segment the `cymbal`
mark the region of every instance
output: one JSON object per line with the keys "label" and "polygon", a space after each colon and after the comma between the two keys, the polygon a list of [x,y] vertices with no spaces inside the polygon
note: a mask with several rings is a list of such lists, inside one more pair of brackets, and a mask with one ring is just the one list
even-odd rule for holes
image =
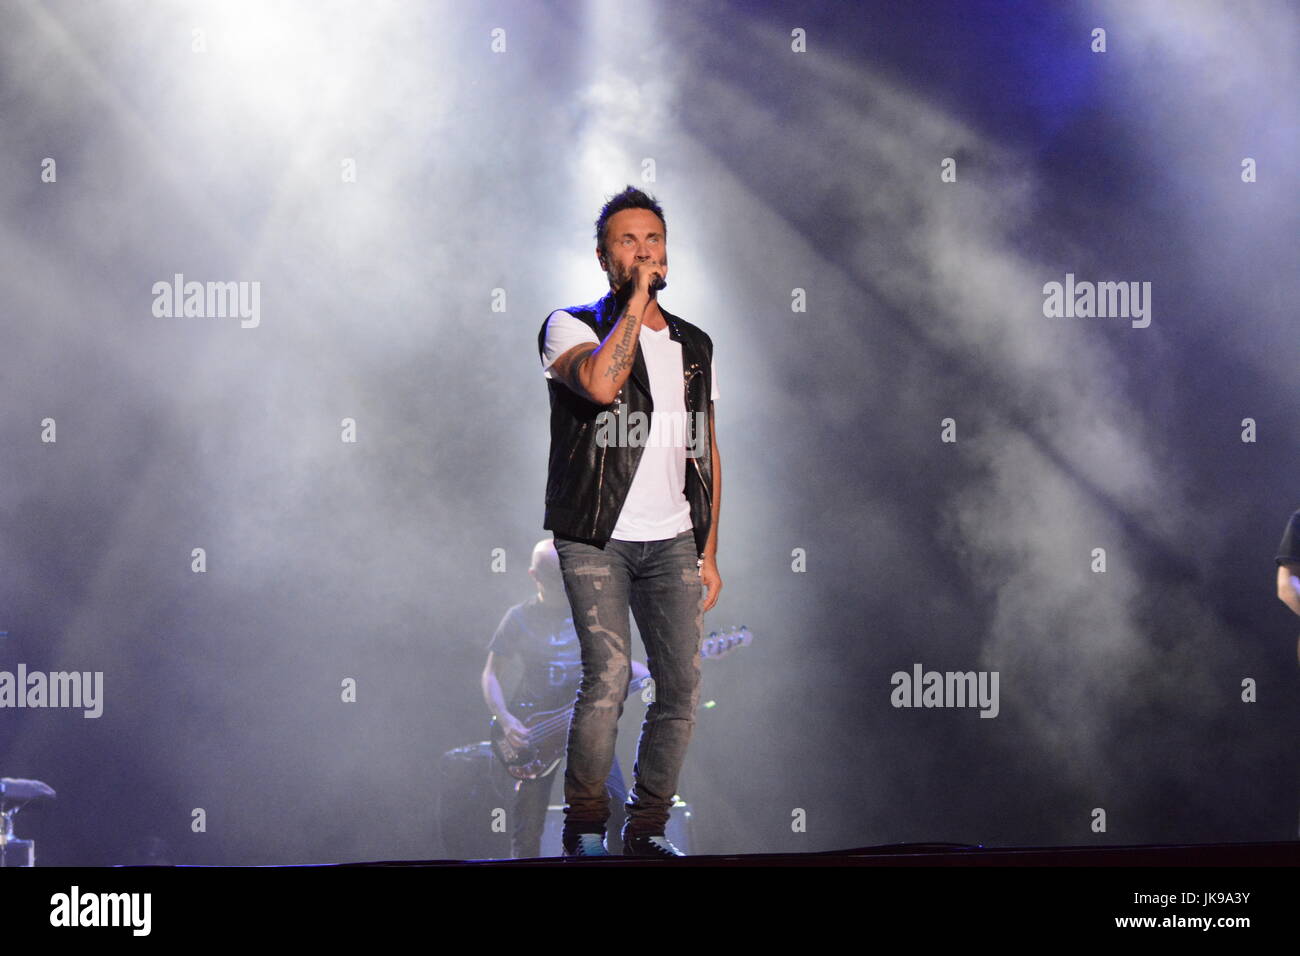
{"label": "cymbal", "polygon": [[5,806],[16,803],[21,803],[40,798],[53,798],[57,795],[54,790],[42,781],[27,779],[3,777],[0,781],[0,806]]}

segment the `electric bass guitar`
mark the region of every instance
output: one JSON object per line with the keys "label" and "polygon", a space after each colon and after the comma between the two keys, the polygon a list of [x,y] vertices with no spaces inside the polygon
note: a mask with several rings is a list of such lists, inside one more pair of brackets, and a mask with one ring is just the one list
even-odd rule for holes
{"label": "electric bass guitar", "polygon": [[[495,716],[491,720],[490,737],[492,748],[511,776],[517,779],[533,779],[543,777],[553,772],[564,756],[570,720],[576,705],[576,700],[557,708],[542,710],[531,700],[518,700],[511,703],[509,710],[526,727],[526,742],[517,749],[507,740],[502,722]],[[740,626],[723,633],[713,632],[702,642],[700,654],[703,660],[718,660],[741,647],[751,644],[754,636],[746,627]],[[649,703],[653,680],[648,676],[629,683],[629,692],[641,691]]]}

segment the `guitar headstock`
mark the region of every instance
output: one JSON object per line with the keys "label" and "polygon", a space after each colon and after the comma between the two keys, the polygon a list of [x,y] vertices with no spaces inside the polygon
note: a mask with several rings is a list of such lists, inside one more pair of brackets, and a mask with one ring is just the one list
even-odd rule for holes
{"label": "guitar headstock", "polygon": [[703,640],[700,653],[703,659],[720,659],[738,648],[750,645],[753,639],[753,635],[745,625],[735,626],[725,632],[712,632]]}

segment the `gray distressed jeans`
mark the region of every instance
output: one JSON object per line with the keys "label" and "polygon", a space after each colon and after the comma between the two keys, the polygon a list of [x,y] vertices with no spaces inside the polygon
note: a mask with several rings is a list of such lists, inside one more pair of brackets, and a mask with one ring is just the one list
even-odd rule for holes
{"label": "gray distressed jeans", "polygon": [[618,720],[623,712],[630,677],[631,643],[629,608],[634,616],[647,652],[647,665],[656,688],[640,733],[624,832],[640,835],[664,834],[679,774],[694,727],[699,698],[704,588],[701,580],[693,531],[687,530],[674,538],[655,541],[609,540],[604,548],[555,535],[555,543],[581,649],[583,674],[570,724],[565,779],[565,835],[604,831],[611,810],[605,784],[614,756]]}

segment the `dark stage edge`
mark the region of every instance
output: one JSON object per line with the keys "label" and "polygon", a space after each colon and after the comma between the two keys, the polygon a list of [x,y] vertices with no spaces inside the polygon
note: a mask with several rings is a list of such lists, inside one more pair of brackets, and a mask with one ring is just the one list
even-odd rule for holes
{"label": "dark stage edge", "polygon": [[782,867],[800,866],[895,867],[1293,867],[1300,865],[1300,841],[1254,843],[1037,847],[989,847],[954,844],[899,844],[803,853],[699,855],[664,860],[616,856],[589,859],[541,858],[525,860],[460,860],[382,861],[323,865],[342,868],[469,867],[552,867],[631,866]]}

